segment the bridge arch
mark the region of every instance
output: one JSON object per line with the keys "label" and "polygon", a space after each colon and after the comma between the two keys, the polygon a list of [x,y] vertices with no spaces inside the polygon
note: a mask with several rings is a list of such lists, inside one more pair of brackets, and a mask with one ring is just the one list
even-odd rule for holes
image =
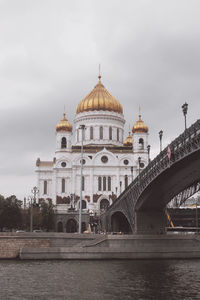
{"label": "bridge arch", "polygon": [[132,233],[131,227],[129,223],[127,217],[126,219],[125,213],[124,215],[121,211],[117,211],[113,213],[111,217],[111,231],[114,232],[119,232],[126,233],[124,234]]}

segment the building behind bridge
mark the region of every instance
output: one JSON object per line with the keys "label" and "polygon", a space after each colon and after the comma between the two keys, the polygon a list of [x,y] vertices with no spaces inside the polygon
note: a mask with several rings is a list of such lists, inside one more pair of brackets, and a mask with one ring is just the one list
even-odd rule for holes
{"label": "building behind bridge", "polygon": [[[83,225],[86,229],[89,221],[89,215],[93,216],[97,216],[110,205],[133,180],[138,174],[140,169],[145,168],[149,161],[148,152],[148,128],[142,120],[140,111],[138,120],[132,128],[132,133],[129,131],[128,137],[124,139],[124,129],[125,119],[123,113],[123,108],[119,101],[115,98],[106,90],[101,81],[101,76],[99,76],[97,84],[91,92],[78,104],[73,126],[67,119],[64,112],[62,120],[56,125],[56,145],[55,154],[51,161],[46,161],[38,158],[36,164],[38,195],[38,201],[48,201],[53,203],[56,208],[56,230],[61,231],[73,232],[77,230],[78,226],[78,214],[80,198],[80,189],[82,189]],[[81,153],[82,137],[83,139],[83,166],[82,187],[80,186],[81,182]],[[81,125],[85,125],[85,130],[81,129]]]}

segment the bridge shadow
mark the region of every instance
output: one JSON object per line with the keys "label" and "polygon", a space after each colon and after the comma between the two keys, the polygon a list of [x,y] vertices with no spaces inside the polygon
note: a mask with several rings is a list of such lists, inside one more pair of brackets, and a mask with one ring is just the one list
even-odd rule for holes
{"label": "bridge shadow", "polygon": [[115,212],[111,217],[111,231],[114,232],[121,232],[125,234],[133,233],[132,232],[131,227],[126,217],[122,212],[118,211],[119,212]]}

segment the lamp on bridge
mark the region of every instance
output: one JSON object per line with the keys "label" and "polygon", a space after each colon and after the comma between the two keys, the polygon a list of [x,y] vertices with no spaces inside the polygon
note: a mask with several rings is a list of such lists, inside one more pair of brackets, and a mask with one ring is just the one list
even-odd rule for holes
{"label": "lamp on bridge", "polygon": [[185,131],[187,127],[186,122],[186,117],[188,109],[188,105],[186,102],[182,105],[182,109],[185,120]]}
{"label": "lamp on bridge", "polygon": [[160,143],[160,153],[162,150],[162,143],[163,131],[161,129],[159,133]]}
{"label": "lamp on bridge", "polygon": [[150,147],[152,146],[148,145],[147,147],[148,155],[148,164],[150,161]]}
{"label": "lamp on bridge", "polygon": [[141,157],[138,157],[139,170],[139,175],[140,173],[140,169]]}

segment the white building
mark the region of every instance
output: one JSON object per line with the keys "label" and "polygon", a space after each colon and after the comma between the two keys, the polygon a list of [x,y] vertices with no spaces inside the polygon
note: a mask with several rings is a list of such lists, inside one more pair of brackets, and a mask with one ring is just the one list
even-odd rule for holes
{"label": "white building", "polygon": [[[138,175],[139,169],[139,162],[138,157],[141,157],[140,169],[144,168],[148,163],[148,128],[141,119],[141,115],[139,112],[139,119],[133,127],[131,132],[124,142],[124,127],[125,121],[121,104],[107,91],[101,82],[101,77],[99,76],[98,83],[90,93],[78,104],[73,128],[67,119],[64,112],[62,120],[56,125],[56,146],[55,155],[52,161],[43,161],[38,158],[36,163],[37,181],[39,192],[38,196],[39,201],[46,200],[52,201],[56,206],[58,213],[62,213],[67,212],[70,207],[79,208],[81,176],[81,154],[82,134],[83,132],[83,157],[82,206],[85,210],[98,213],[107,207],[105,206],[111,205],[116,198],[132,181]],[[85,125],[85,129],[80,129],[81,125]]]}

